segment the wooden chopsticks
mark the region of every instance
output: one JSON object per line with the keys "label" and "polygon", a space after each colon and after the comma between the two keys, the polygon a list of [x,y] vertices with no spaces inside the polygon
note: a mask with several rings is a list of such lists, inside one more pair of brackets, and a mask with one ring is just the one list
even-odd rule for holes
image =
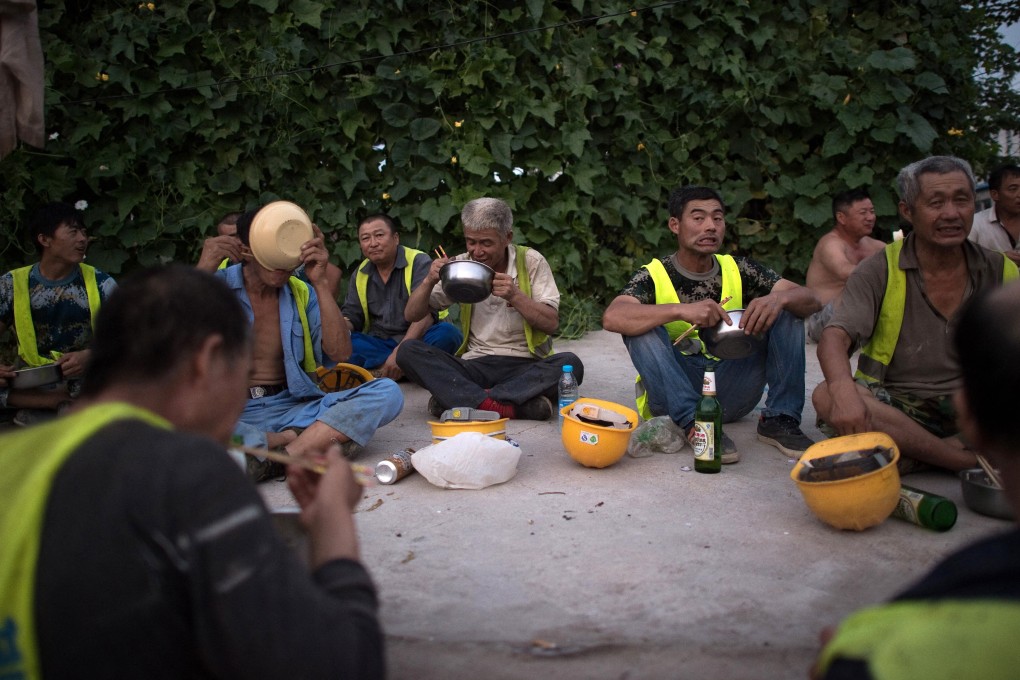
{"label": "wooden chopsticks", "polygon": [[[673,345],[675,346],[687,337],[692,333],[700,327],[696,324],[692,324],[692,325],[674,340]],[[732,299],[732,296],[727,296],[719,302],[720,305],[724,305]]]}
{"label": "wooden chopsticks", "polygon": [[[241,451],[246,455],[259,458],[263,458],[287,465],[295,465],[320,474],[326,473],[327,464],[305,457],[299,457],[263,448],[243,446],[231,447]],[[363,486],[373,485],[375,481],[374,472],[370,467],[362,464],[350,463],[356,482]]]}
{"label": "wooden chopsticks", "polygon": [[448,256],[442,246],[438,245],[434,250],[434,254],[440,258],[448,259]]}
{"label": "wooden chopsticks", "polygon": [[996,489],[1003,489],[1003,486],[1001,478],[998,472],[982,454],[976,454],[977,461],[986,474],[989,480]]}

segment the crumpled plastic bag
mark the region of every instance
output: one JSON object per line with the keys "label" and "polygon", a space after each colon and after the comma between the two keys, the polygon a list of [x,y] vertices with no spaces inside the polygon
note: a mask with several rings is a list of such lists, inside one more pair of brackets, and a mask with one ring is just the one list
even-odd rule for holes
{"label": "crumpled plastic bag", "polygon": [[667,415],[653,417],[640,425],[634,430],[628,443],[627,452],[629,456],[637,458],[650,456],[655,452],[668,453],[679,453],[684,447],[686,443],[686,438],[682,430]]}
{"label": "crumpled plastic bag", "polygon": [[478,432],[461,432],[453,437],[418,450],[413,457],[413,467],[431,483],[442,488],[461,489],[480,489],[507,481],[515,476],[521,452],[519,447],[505,441],[496,439]]}

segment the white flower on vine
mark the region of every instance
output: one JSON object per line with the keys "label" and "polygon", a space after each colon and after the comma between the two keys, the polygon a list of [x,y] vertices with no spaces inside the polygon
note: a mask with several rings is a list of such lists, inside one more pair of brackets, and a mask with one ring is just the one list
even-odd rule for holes
{"label": "white flower on vine", "polygon": [[59,132],[54,132],[49,135],[49,140],[55,140],[59,138]]}
{"label": "white flower on vine", "polygon": [[74,205],[75,209],[81,211],[87,209],[89,204],[86,200],[78,200]]}

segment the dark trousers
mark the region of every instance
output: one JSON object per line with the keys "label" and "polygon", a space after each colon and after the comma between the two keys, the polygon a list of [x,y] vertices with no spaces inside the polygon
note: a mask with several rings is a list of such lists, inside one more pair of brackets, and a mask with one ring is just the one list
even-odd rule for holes
{"label": "dark trousers", "polygon": [[485,356],[466,360],[449,354],[418,340],[411,340],[400,345],[396,358],[397,364],[408,379],[428,390],[439,402],[444,409],[459,407],[476,407],[488,397],[499,402],[519,405],[538,395],[545,395],[555,404],[557,400],[557,384],[564,365],[571,364],[579,385],[583,379],[583,365],[577,356],[571,353],[558,353],[542,359],[500,356]]}

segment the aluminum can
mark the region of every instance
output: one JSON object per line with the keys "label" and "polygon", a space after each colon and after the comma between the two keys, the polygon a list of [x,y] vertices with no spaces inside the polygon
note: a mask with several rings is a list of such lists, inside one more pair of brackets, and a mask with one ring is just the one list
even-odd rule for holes
{"label": "aluminum can", "polygon": [[414,471],[412,460],[413,449],[404,449],[393,453],[387,458],[381,461],[376,465],[375,472],[375,476],[379,483],[385,485],[392,484],[407,476]]}

